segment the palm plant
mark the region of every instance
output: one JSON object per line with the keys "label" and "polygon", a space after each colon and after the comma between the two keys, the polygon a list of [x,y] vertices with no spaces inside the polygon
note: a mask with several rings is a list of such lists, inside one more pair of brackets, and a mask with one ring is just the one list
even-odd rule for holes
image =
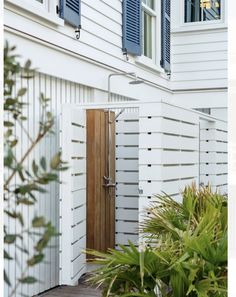
{"label": "palm plant", "polygon": [[89,252],[98,257],[95,261],[103,265],[91,275],[90,281],[98,285],[102,285],[104,296],[132,296],[193,297],[206,297],[211,296],[222,297],[227,296],[227,201],[225,197],[217,193],[213,193],[209,187],[203,187],[198,191],[195,186],[185,188],[182,194],[183,198],[182,204],[177,202],[167,195],[158,195],[148,210],[150,216],[141,223],[140,230],[147,246],[138,251],[130,242],[130,248],[121,246],[122,251],[110,250],[108,254]]}

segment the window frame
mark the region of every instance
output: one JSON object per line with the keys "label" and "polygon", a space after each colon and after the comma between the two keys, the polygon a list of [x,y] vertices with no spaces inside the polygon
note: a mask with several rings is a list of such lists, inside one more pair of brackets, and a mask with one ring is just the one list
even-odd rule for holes
{"label": "window frame", "polygon": [[152,18],[152,58],[150,58],[144,55],[144,36],[143,38],[144,30],[144,25],[143,23],[142,30],[142,55],[138,57],[136,57],[136,62],[142,66],[144,66],[151,69],[159,72],[163,72],[163,70],[160,66],[161,54],[161,1],[159,0],[154,0],[154,9],[151,8],[142,1],[142,23],[143,21],[143,11],[149,14]]}
{"label": "window frame", "polygon": [[[219,19],[207,20],[203,20],[190,22],[186,22],[185,19],[186,15],[185,8],[186,1],[187,1],[189,0],[184,0],[184,23],[202,23],[216,21],[221,21],[222,17],[222,5],[221,5],[223,1],[224,0],[217,0],[220,1],[220,15]],[[203,17],[203,10],[200,6],[201,14]],[[204,0],[200,0],[200,2],[202,1]]]}
{"label": "window frame", "polygon": [[17,11],[23,13],[27,12],[27,16],[30,17],[36,17],[39,19],[44,20],[52,24],[57,25],[63,26],[64,24],[64,20],[62,20],[56,12],[56,7],[58,4],[59,0],[44,0],[44,3],[40,3],[39,1],[35,0],[6,0],[7,7],[11,9],[17,7]]}
{"label": "window frame", "polygon": [[221,0],[221,15],[219,20],[211,20],[203,21],[189,22],[185,22],[185,0],[181,0],[180,11],[180,18],[181,22],[180,23],[181,27],[194,28],[197,30],[197,28],[202,29],[200,28],[209,27],[216,28],[215,24],[216,25],[220,25],[225,24],[226,16],[225,17],[226,7],[226,2],[225,0]]}

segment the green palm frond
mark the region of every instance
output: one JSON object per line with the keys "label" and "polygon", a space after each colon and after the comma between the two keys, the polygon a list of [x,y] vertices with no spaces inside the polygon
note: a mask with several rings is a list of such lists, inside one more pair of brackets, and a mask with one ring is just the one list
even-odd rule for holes
{"label": "green palm frond", "polygon": [[182,193],[182,203],[178,203],[166,194],[154,196],[155,200],[148,209],[149,217],[145,219],[140,226],[140,232],[142,236],[142,240],[148,244],[139,250],[129,241],[129,247],[120,245],[120,251],[110,249],[108,253],[101,253],[94,251],[87,252],[95,257],[94,261],[102,266],[91,274],[89,281],[103,288],[104,296],[130,296],[191,297],[227,297],[227,198],[212,191],[210,187],[203,187],[198,190],[195,185],[186,187]]}

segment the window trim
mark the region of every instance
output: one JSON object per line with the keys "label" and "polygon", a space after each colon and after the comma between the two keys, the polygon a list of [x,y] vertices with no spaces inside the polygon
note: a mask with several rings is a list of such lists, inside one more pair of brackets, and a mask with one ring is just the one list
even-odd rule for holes
{"label": "window trim", "polygon": [[57,0],[46,0],[46,2],[45,3],[41,3],[35,0],[6,0],[6,4],[9,5],[8,8],[13,8],[17,7],[17,11],[22,12],[26,12],[36,17],[49,22],[55,25],[62,26],[64,25],[64,20],[62,20],[56,12],[56,10]]}
{"label": "window trim", "polygon": [[162,68],[160,67],[159,62],[161,58],[161,1],[159,0],[155,0],[154,3],[154,9],[152,9],[144,3],[142,1],[142,12],[144,11],[146,12],[153,17],[152,24],[152,28],[153,26],[154,30],[152,30],[152,40],[153,38],[152,47],[152,58],[151,58],[144,56],[143,51],[143,31],[142,34],[142,55],[138,57],[136,57],[136,62],[141,65],[146,66],[146,67],[155,69],[157,71],[162,72]]}

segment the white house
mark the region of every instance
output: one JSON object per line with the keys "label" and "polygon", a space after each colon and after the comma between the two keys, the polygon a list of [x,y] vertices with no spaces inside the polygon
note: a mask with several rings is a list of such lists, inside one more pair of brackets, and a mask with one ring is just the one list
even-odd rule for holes
{"label": "white house", "polygon": [[[216,153],[215,143],[225,146],[221,151],[222,160],[214,163],[211,168],[220,162],[222,170],[216,174],[226,177],[227,169],[225,147],[227,140],[226,132],[227,105],[227,0],[69,0],[5,0],[4,19],[5,38],[12,45],[16,45],[22,60],[30,59],[38,71],[34,79],[29,82],[28,89],[30,95],[26,98],[30,104],[28,113],[32,122],[36,121],[38,108],[37,95],[42,92],[52,99],[51,109],[57,120],[57,131],[61,127],[62,133],[40,147],[38,154],[45,152],[51,155],[60,148],[60,138],[63,148],[63,137],[70,137],[65,134],[68,117],[74,117],[81,129],[86,127],[83,121],[82,105],[86,109],[105,109],[112,107],[114,111],[125,108],[130,112],[124,113],[119,119],[128,122],[135,122],[129,133],[135,134],[152,132],[138,129],[139,116],[145,122],[146,118],[155,117],[155,112],[151,112],[154,107],[163,111],[158,115],[165,120],[171,117],[179,123],[178,130],[185,129],[181,123],[185,121],[191,124],[185,138],[192,138],[191,149],[182,147],[181,151],[199,152],[200,140],[198,122],[204,120],[202,135],[207,142],[206,153],[212,144],[212,152]],[[39,276],[42,282],[35,285],[21,288],[22,293],[32,296],[61,284],[75,283],[83,271],[80,260],[80,254],[72,256],[65,247],[70,247],[74,241],[62,236],[61,241],[55,238],[54,247],[48,250],[47,261],[32,271],[32,275]],[[63,221],[63,215],[60,211],[64,191],[69,191],[55,186],[50,188],[47,199],[40,199],[38,211],[51,219],[59,229],[59,216]],[[195,153],[196,161],[185,161],[185,165],[194,165],[187,170],[197,172],[188,175],[191,179],[202,175],[209,176],[209,171],[201,173],[201,163]],[[139,162],[137,154],[137,160],[130,165],[136,179],[136,184],[131,180],[129,184],[137,188],[141,175],[144,181],[148,173],[144,171],[138,175],[138,165],[145,166]],[[133,200],[132,206],[127,206],[118,214],[127,218],[128,213],[135,216],[133,220],[137,226],[139,208]],[[117,232],[116,241],[120,242],[124,238],[137,238],[137,232]],[[21,269],[16,265],[9,265],[8,272],[17,277]],[[207,138],[209,129],[213,129],[216,134],[225,134],[220,138]],[[149,149],[139,139],[134,137],[135,147]],[[117,133],[126,134],[118,120]],[[79,259],[76,268],[69,267],[67,263],[73,263]],[[37,127],[29,124],[28,129],[32,134]],[[122,217],[117,224],[119,229],[126,220]],[[142,81],[142,84],[129,84],[130,80]],[[216,121],[218,126],[213,128],[214,117],[224,121]],[[77,237],[77,241],[81,240],[86,248],[86,239]],[[81,116],[80,121],[74,113],[76,109]],[[174,134],[163,129],[162,134]],[[116,167],[121,168],[123,164],[116,162]],[[202,111],[205,115],[187,109]],[[121,208],[117,198],[116,209]],[[117,179],[122,177],[119,172],[120,168],[117,172]],[[141,192],[132,196],[143,196]],[[163,148],[172,151],[173,147]],[[179,113],[179,118],[173,116]],[[125,148],[128,143],[122,143]],[[154,180],[150,177],[147,182]],[[24,139],[20,139],[25,146]],[[134,153],[140,154],[137,149]],[[132,160],[132,157],[123,158]],[[86,151],[86,138],[84,143]]]}

